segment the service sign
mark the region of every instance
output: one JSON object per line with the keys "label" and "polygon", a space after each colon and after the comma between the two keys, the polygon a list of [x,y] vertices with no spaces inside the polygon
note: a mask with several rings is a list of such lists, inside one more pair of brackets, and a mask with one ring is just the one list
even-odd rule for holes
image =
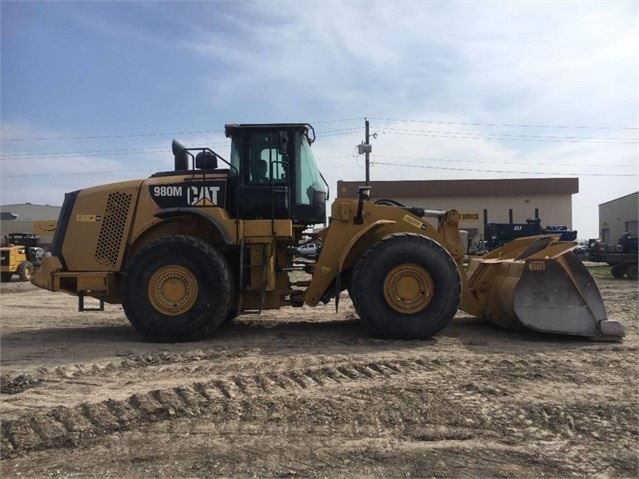
{"label": "service sign", "polygon": [[182,207],[219,206],[225,208],[226,188],[226,180],[221,180],[213,181],[209,180],[207,181],[201,181],[183,182],[170,184],[152,185],[149,186],[149,192],[153,200],[160,209]]}
{"label": "service sign", "polygon": [[465,213],[460,213],[459,216],[460,221],[479,221],[481,215],[477,212],[463,212]]}

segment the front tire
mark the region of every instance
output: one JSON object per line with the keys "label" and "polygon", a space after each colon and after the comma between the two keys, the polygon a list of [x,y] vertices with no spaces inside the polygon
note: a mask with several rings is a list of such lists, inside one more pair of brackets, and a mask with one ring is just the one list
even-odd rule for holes
{"label": "front tire", "polygon": [[407,340],[431,338],[446,327],[456,314],[461,298],[461,278],[456,264],[448,252],[434,240],[417,234],[397,233],[384,237],[363,254],[354,268],[351,288],[355,307],[360,317],[366,321],[374,333],[386,338]]}
{"label": "front tire", "polygon": [[34,267],[32,263],[28,261],[24,261],[19,264],[17,271],[20,281],[25,282],[30,281],[32,275],[34,270]]}
{"label": "front tire", "polygon": [[127,317],[133,326],[141,333],[154,341],[165,342],[191,341],[200,339],[210,334],[222,323],[229,313],[232,294],[232,283],[230,269],[226,258],[211,245],[195,237],[176,235],[162,237],[142,247],[127,265],[122,282],[122,304]]}

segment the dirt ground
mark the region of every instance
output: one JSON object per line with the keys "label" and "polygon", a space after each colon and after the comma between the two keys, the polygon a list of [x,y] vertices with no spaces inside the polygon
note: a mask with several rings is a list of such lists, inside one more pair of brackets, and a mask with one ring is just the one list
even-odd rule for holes
{"label": "dirt ground", "polygon": [[224,325],[213,338],[189,344],[154,344],[146,341],[129,325],[120,307],[107,305],[105,312],[77,312],[77,298],[42,291],[27,283],[0,284],[2,395],[2,457],[0,471],[3,477],[477,477],[637,477],[639,415],[636,368],[639,343],[637,316],[637,283],[629,280],[597,279],[610,318],[622,321],[628,334],[623,343],[605,343],[526,332],[510,332],[461,314],[433,340],[400,342],[372,338],[345,294],[337,314],[333,303],[317,308],[289,309],[242,317]]}

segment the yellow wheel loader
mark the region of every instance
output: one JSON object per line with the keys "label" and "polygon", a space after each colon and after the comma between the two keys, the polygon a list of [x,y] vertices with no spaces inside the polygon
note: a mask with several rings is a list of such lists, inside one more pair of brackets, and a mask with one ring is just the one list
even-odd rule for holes
{"label": "yellow wheel loader", "polygon": [[[52,291],[63,291],[84,298],[90,296],[109,303],[121,303],[128,319],[139,332],[152,340],[169,342],[195,340],[210,334],[224,322],[240,314],[258,313],[265,309],[319,304],[334,300],[338,305],[340,292],[347,290],[359,315],[375,334],[386,338],[411,339],[432,337],[448,325],[459,309],[509,328],[522,328],[608,340],[619,340],[625,335],[621,324],[607,319],[601,297],[592,277],[570,251],[577,245],[552,235],[519,239],[464,266],[464,249],[459,234],[459,213],[407,207],[391,200],[370,202],[370,189],[362,186],[357,199],[338,198],[332,203],[328,226],[313,237],[322,247],[315,261],[298,262],[294,258],[309,226],[325,223],[328,188],[314,160],[311,145],[315,138],[314,129],[308,124],[230,124],[224,128],[232,143],[229,161],[207,148],[187,148],[173,140],[174,170],[153,174],[150,178],[105,185],[66,194],[53,240],[52,256],[44,258],[42,269],[33,276],[33,284]],[[305,270],[309,279],[293,281],[295,270]]]}
{"label": "yellow wheel loader", "polygon": [[43,248],[37,246],[39,237],[33,234],[14,233],[5,236],[5,245],[0,248],[0,281],[9,283],[14,275],[18,276],[19,280],[23,282],[30,281],[35,268],[39,267],[46,252]]}

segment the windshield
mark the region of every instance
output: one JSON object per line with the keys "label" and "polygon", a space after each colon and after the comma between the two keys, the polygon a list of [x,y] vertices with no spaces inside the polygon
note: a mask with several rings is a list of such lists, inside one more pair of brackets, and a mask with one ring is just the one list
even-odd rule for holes
{"label": "windshield", "polygon": [[294,157],[297,158],[298,164],[296,170],[296,183],[299,187],[296,192],[296,197],[295,202],[298,204],[309,205],[314,204],[314,198],[319,194],[325,198],[327,191],[314,158],[314,156],[306,137],[300,130],[295,135],[295,144],[294,142],[295,153]]}

